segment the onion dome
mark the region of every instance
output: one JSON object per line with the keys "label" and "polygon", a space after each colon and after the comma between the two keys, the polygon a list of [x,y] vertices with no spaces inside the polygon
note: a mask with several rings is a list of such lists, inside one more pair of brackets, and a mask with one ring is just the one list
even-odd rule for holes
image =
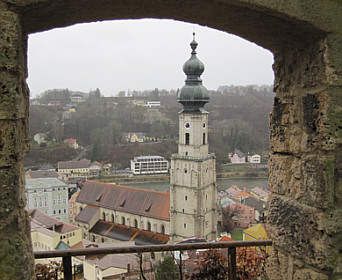
{"label": "onion dome", "polygon": [[196,49],[198,44],[195,40],[195,33],[193,33],[194,38],[190,45],[192,50],[190,59],[183,64],[183,70],[187,77],[185,81],[185,85],[180,91],[178,95],[178,102],[183,105],[183,112],[189,112],[200,111],[204,107],[205,103],[209,102],[209,94],[206,88],[202,85],[202,81],[200,77],[204,70],[204,64],[197,58],[196,53],[197,55]]}

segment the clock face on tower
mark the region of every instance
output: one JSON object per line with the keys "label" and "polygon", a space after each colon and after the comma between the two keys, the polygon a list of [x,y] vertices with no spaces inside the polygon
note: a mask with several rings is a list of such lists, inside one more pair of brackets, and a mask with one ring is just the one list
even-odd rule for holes
{"label": "clock face on tower", "polygon": [[185,122],[184,125],[185,128],[188,129],[192,126],[191,125],[190,122]]}

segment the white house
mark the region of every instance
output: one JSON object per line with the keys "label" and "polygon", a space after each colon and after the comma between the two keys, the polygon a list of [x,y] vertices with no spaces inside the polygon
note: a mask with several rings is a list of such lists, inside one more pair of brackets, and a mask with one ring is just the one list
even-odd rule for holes
{"label": "white house", "polygon": [[246,157],[244,153],[237,149],[234,149],[236,150],[232,153],[229,153],[228,156],[231,161],[231,163],[237,164],[240,163],[245,163],[246,161]]}
{"label": "white house", "polygon": [[260,164],[261,162],[261,156],[257,154],[255,154],[251,156],[248,156],[248,162],[255,164]]}

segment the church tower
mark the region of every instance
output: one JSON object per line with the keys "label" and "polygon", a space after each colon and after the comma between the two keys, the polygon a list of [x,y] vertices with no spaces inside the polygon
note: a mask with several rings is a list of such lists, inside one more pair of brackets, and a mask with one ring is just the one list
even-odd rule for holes
{"label": "church tower", "polygon": [[194,38],[190,45],[192,50],[190,59],[183,65],[183,70],[187,76],[184,87],[180,91],[178,95],[178,102],[183,105],[183,109],[179,114],[179,135],[178,154],[173,154],[171,158],[170,199],[171,239],[172,244],[185,238],[194,237],[205,238],[207,241],[216,239],[217,218],[216,199],[217,188],[216,183],[215,160],[215,154],[208,154],[208,113],[203,107],[209,100],[209,94],[206,88],[202,85],[202,81],[200,77],[204,70],[204,64],[197,58],[196,53],[197,44],[194,33]]}

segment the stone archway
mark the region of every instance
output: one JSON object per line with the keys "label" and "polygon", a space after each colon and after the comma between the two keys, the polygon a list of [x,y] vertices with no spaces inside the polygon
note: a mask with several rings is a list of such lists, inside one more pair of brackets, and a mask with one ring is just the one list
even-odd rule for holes
{"label": "stone archway", "polygon": [[272,51],[274,55],[275,89],[277,94],[271,116],[271,136],[270,179],[272,194],[269,206],[269,228],[274,244],[268,268],[270,279],[337,279],[341,277],[341,239],[341,203],[342,146],[341,55],[342,44],[341,19],[342,5],[337,1],[321,1],[227,0],[216,1],[204,0],[185,0],[181,1],[159,0],[58,0],[0,0],[0,183],[0,279],[33,279],[33,258],[29,235],[28,217],[25,211],[23,157],[28,150],[28,117],[29,95],[26,83],[27,71],[26,51],[28,34],[73,24],[100,20],[149,18],[166,18],[198,23],[235,34],[254,42]]}

